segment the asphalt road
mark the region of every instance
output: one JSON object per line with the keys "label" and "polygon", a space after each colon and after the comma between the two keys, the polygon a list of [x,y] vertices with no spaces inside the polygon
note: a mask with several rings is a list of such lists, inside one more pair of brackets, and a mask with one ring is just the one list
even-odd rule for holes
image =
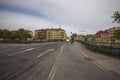
{"label": "asphalt road", "polygon": [[68,43],[56,42],[51,42],[49,43],[30,44],[18,45],[20,44],[6,46],[0,48],[0,80],[120,80],[120,60],[114,58],[109,56],[104,55],[94,52],[88,50],[81,44],[76,42],[72,44]]}

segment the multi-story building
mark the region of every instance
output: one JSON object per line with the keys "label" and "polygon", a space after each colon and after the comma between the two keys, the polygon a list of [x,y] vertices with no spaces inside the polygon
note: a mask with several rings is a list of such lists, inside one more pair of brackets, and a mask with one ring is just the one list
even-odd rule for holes
{"label": "multi-story building", "polygon": [[80,41],[80,35],[76,35],[75,37],[74,35],[74,40],[76,41]]}
{"label": "multi-story building", "polygon": [[99,31],[96,33],[97,41],[102,42],[113,42],[115,40],[114,35],[114,31],[117,29],[114,27],[109,29],[108,29],[104,31]]}
{"label": "multi-story building", "polygon": [[38,41],[57,41],[66,40],[67,36],[65,30],[60,28],[53,28],[49,29],[45,29],[35,30],[35,40]]}
{"label": "multi-story building", "polygon": [[83,35],[76,35],[75,37],[74,35],[74,40],[77,41],[85,41],[85,36]]}

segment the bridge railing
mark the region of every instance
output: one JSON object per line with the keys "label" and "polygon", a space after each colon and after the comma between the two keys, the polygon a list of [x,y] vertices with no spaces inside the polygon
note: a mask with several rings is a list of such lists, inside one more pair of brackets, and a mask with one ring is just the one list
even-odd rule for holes
{"label": "bridge railing", "polygon": [[94,51],[101,52],[102,53],[109,54],[113,55],[120,56],[120,47],[111,45],[112,44],[108,45],[104,45],[100,44],[102,45],[95,44],[91,44],[84,42],[79,41],[82,43],[88,48]]}

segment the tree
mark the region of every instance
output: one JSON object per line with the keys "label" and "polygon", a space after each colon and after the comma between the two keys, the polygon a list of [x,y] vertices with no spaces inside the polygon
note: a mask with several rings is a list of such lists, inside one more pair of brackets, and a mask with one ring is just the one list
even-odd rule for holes
{"label": "tree", "polygon": [[116,29],[114,33],[114,37],[119,40],[120,40],[120,28],[119,28],[117,29]]}
{"label": "tree", "polygon": [[70,40],[72,44],[74,42],[74,38],[78,35],[75,33],[74,32],[71,36],[71,39]]}
{"label": "tree", "polygon": [[25,30],[23,34],[25,40],[27,40],[27,38],[31,38],[31,33],[30,35],[29,31]]}
{"label": "tree", "polygon": [[29,31],[25,30],[21,28],[21,29],[18,30],[16,34],[17,34],[17,38],[18,36],[20,43],[21,41],[22,40],[27,40],[27,38],[31,38],[31,33],[30,35]]}
{"label": "tree", "polygon": [[112,17],[114,19],[113,23],[114,22],[120,23],[120,12],[118,11],[114,12],[114,13]]}
{"label": "tree", "polygon": [[13,39],[17,39],[17,31],[11,31],[11,33],[10,38]]}
{"label": "tree", "polygon": [[19,42],[23,41],[21,40],[26,40],[27,42],[27,38],[31,38],[32,37],[29,31],[27,30],[25,30],[21,28],[21,29],[16,30],[18,31],[11,31],[6,29],[2,30],[0,28],[0,38],[3,38],[5,40],[3,41],[8,40],[10,40],[8,41],[19,39]]}
{"label": "tree", "polygon": [[0,38],[3,38],[3,30],[0,29]]}
{"label": "tree", "polygon": [[23,38],[23,35],[24,29],[20,28],[22,29],[18,29],[16,34],[17,36],[18,39],[19,37],[19,41],[20,43]]}
{"label": "tree", "polygon": [[3,31],[3,36],[2,36],[4,40],[6,39],[10,39],[10,35],[11,33],[9,30],[5,29]]}
{"label": "tree", "polygon": [[73,36],[73,38],[77,36],[76,32],[75,34],[74,32],[71,36],[72,38]]}

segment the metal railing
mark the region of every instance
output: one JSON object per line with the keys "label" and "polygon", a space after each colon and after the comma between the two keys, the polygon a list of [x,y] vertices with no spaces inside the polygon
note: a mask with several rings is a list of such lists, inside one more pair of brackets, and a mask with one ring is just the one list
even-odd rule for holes
{"label": "metal railing", "polygon": [[94,51],[101,52],[102,53],[109,54],[117,56],[120,56],[120,47],[116,46],[108,45],[103,45],[91,44],[84,42],[80,42],[82,43],[88,48]]}

